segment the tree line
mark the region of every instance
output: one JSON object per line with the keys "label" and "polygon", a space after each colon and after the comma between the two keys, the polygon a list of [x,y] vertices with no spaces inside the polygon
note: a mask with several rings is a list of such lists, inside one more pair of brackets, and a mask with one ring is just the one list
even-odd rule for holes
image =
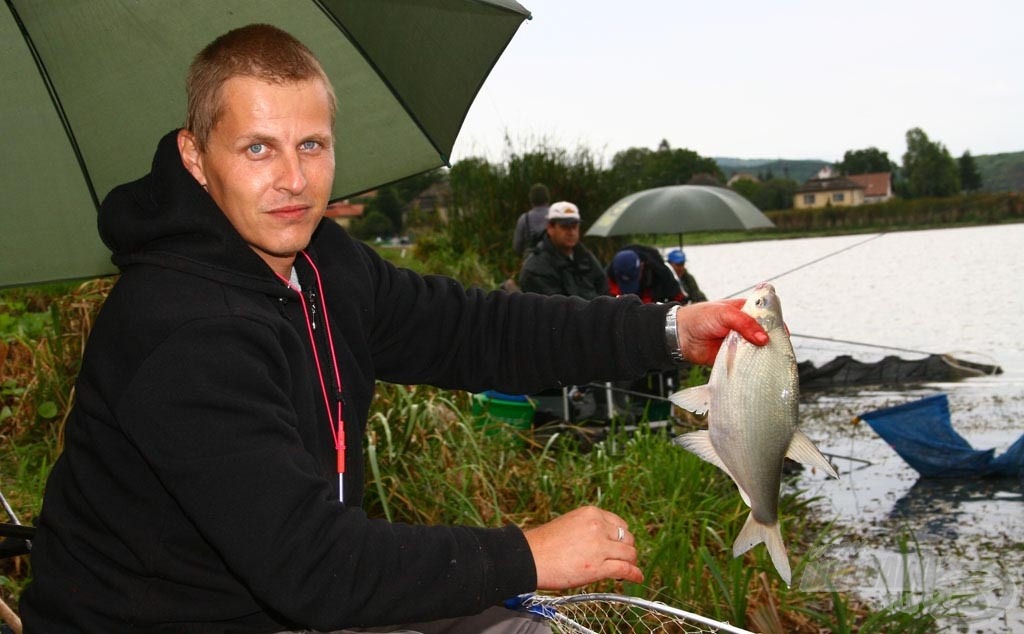
{"label": "tree line", "polygon": [[[679,184],[724,185],[726,176],[715,160],[684,148],[673,148],[665,139],[655,149],[631,148],[616,153],[608,164],[585,147],[569,150],[544,144],[522,153],[510,151],[504,161],[494,163],[482,158],[466,158],[448,169],[438,169],[379,189],[376,197],[368,200],[364,217],[353,225],[353,234],[363,239],[402,234],[407,230],[406,204],[429,185],[447,180],[451,191],[449,222],[428,247],[443,253],[445,258],[476,257],[481,265],[513,275],[520,263],[511,250],[511,232],[518,215],[530,207],[527,197],[531,184],[542,183],[548,186],[553,200],[569,200],[580,206],[584,232],[601,213],[619,199],[639,190]],[[981,176],[969,151],[955,160],[943,144],[930,140],[923,130],[915,127],[906,133],[907,149],[899,166],[876,147],[847,151],[834,167],[842,175],[882,172],[892,172],[895,194],[904,199],[944,197],[981,188]],[[778,178],[769,171],[758,180],[739,180],[731,186],[763,211],[792,209],[794,196],[800,184],[789,177]],[[599,255],[613,253],[619,242],[610,239],[595,241],[594,249]],[[437,221],[428,213],[414,220],[424,226]]]}

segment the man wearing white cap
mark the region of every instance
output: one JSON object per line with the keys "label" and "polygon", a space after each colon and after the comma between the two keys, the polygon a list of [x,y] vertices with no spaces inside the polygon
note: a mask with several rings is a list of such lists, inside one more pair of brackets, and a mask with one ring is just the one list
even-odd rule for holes
{"label": "man wearing white cap", "polygon": [[565,200],[551,204],[548,211],[546,233],[535,249],[526,259],[520,272],[519,285],[522,291],[551,295],[578,296],[588,300],[608,293],[608,283],[601,263],[580,241],[580,214],[576,205]]}

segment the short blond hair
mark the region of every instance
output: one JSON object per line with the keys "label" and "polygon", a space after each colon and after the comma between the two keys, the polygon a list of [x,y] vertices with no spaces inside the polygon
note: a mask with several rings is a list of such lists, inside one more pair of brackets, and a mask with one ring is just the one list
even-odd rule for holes
{"label": "short blond hair", "polygon": [[185,128],[191,132],[199,149],[204,152],[210,135],[222,112],[221,91],[225,82],[236,76],[252,77],[272,83],[280,84],[319,79],[323,82],[329,98],[332,130],[335,122],[337,101],[331,82],[312,51],[287,32],[268,24],[251,24],[225,33],[206,46],[195,58],[190,66],[186,82],[187,106]]}

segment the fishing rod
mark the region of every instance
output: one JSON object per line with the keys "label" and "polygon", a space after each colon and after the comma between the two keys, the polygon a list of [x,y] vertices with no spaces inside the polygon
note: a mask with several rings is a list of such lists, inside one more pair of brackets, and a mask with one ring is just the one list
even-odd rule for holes
{"label": "fishing rod", "polygon": [[[813,260],[800,265],[791,269],[768,278],[761,282],[773,281],[794,272],[802,269],[849,250],[886,235],[885,231],[860,242],[843,248]],[[726,298],[731,298],[745,293],[755,288],[758,284],[755,284],[726,296]]]}
{"label": "fishing rod", "polygon": [[[905,352],[929,356],[935,353],[892,346],[846,340],[842,339],[790,333],[790,337],[797,337],[835,343],[839,343]],[[887,232],[881,232],[866,239],[842,248],[783,272],[770,277],[762,281],[774,281],[784,276],[815,264],[839,254],[860,246],[886,235]],[[726,298],[731,298],[745,293],[756,288],[756,284],[726,296]]]}
{"label": "fishing rod", "polygon": [[790,333],[790,337],[797,337],[833,343],[838,343],[890,350],[926,355],[937,354],[930,352],[893,346],[861,342],[836,338],[807,335],[795,333]]}

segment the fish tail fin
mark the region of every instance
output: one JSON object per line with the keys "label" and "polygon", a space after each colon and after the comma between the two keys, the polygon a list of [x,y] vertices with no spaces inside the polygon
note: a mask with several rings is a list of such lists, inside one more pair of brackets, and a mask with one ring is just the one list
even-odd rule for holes
{"label": "fish tail fin", "polygon": [[751,511],[733,546],[733,557],[741,555],[760,543],[764,543],[767,549],[773,564],[788,587],[791,581],[791,569],[788,559],[787,551],[782,538],[780,527],[778,522],[769,525],[757,521]]}

